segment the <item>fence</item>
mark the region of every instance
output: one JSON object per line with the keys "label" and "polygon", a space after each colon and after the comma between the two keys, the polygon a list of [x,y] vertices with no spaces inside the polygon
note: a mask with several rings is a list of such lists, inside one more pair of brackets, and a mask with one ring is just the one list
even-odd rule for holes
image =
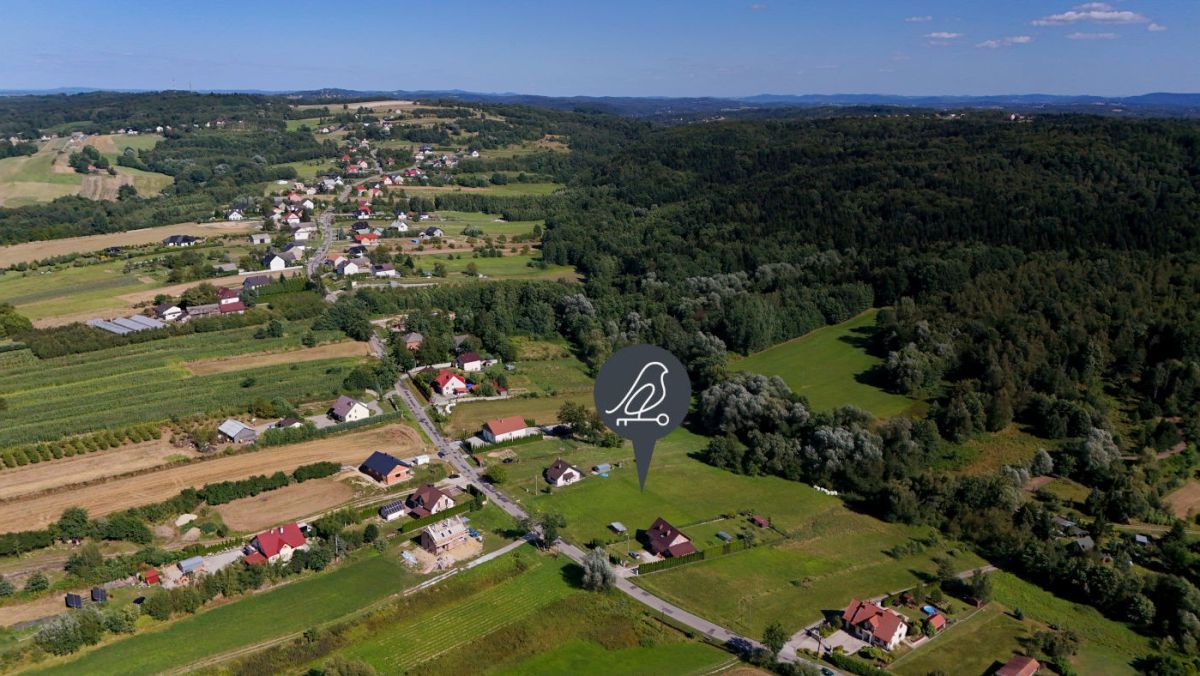
{"label": "fence", "polygon": [[712,547],[706,550],[699,550],[691,554],[679,557],[675,557],[639,565],[637,571],[639,575],[668,569],[694,562],[731,554],[735,552],[751,549],[758,545],[758,542],[747,540],[737,540],[724,543],[718,547]]}

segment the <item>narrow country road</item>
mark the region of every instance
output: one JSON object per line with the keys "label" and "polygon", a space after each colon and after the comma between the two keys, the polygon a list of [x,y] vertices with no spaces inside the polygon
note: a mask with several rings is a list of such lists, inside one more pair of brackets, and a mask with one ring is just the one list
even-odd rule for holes
{"label": "narrow country road", "polygon": [[[527,518],[528,513],[489,483],[484,481],[462,452],[457,444],[446,439],[428,416],[427,412],[404,382],[406,376],[399,381],[394,391],[412,413],[421,429],[431,441],[436,451],[459,473],[473,484],[506,512],[517,519]],[[742,636],[674,605],[632,584],[625,578],[618,576],[615,588],[664,616],[669,616],[676,622],[730,646],[744,651],[763,647],[761,643]],[[584,552],[574,545],[560,539],[556,544],[561,552],[578,564],[583,564]],[[792,653],[786,657],[781,653],[780,658],[790,662],[797,662],[819,670],[823,666]]]}

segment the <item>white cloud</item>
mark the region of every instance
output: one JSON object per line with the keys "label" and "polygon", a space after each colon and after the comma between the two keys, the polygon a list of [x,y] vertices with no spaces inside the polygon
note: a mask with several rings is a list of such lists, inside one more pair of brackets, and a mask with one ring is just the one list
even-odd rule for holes
{"label": "white cloud", "polygon": [[1074,32],[1067,35],[1066,37],[1071,40],[1113,40],[1118,38],[1117,33],[1107,32]]}
{"label": "white cloud", "polygon": [[750,5],[751,11],[759,12],[768,9],[768,5],[761,3],[755,3]]}
{"label": "white cloud", "polygon": [[1083,22],[1090,22],[1112,24],[1127,24],[1146,23],[1150,21],[1148,17],[1139,13],[1127,10],[1117,10],[1112,5],[1101,2],[1091,2],[1075,6],[1070,10],[1064,12],[1043,17],[1032,21],[1032,25],[1041,26],[1068,25]]}
{"label": "white cloud", "polygon": [[989,40],[976,44],[975,47],[980,48],[994,49],[1031,43],[1034,39],[1030,36],[1023,36],[1010,36]]}
{"label": "white cloud", "polygon": [[951,40],[963,37],[965,34],[954,32],[933,32],[923,36],[926,38],[942,40]]}
{"label": "white cloud", "polygon": [[923,16],[911,16],[904,19],[905,22],[910,23],[922,23],[931,21],[934,17],[927,15]]}
{"label": "white cloud", "polygon": [[1153,22],[1148,25],[1147,30],[1153,32],[1159,32],[1167,30],[1167,26]]}

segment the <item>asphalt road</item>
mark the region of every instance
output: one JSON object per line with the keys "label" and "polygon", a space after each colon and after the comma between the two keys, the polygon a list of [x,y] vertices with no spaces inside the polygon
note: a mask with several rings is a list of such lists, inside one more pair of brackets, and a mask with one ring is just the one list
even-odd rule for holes
{"label": "asphalt road", "polygon": [[[517,519],[527,518],[528,514],[521,506],[513,502],[489,483],[485,482],[461,451],[457,444],[447,440],[433,423],[415,396],[401,380],[394,391],[414,415],[418,424],[432,442],[435,448],[456,471],[487,495],[492,502]],[[744,651],[763,647],[761,643],[740,635],[674,605],[634,585],[624,578],[618,577],[616,585],[617,589],[662,615],[671,617],[677,622],[737,649]],[[576,546],[560,539],[556,544],[561,552],[577,563],[582,564],[585,553]],[[828,668],[800,657],[794,653],[779,656],[789,662],[799,662],[817,669]]]}

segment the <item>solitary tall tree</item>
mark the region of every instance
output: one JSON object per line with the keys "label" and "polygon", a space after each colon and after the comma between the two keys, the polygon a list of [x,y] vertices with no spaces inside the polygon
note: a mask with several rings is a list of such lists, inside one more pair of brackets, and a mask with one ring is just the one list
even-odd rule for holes
{"label": "solitary tall tree", "polygon": [[770,650],[773,655],[778,655],[786,643],[788,638],[786,630],[777,622],[773,622],[764,629],[763,644]]}
{"label": "solitary tall tree", "polygon": [[589,551],[583,560],[584,575],[582,584],[584,588],[594,591],[604,591],[614,587],[616,580],[616,575],[610,566],[607,554],[600,548],[596,548]]}

